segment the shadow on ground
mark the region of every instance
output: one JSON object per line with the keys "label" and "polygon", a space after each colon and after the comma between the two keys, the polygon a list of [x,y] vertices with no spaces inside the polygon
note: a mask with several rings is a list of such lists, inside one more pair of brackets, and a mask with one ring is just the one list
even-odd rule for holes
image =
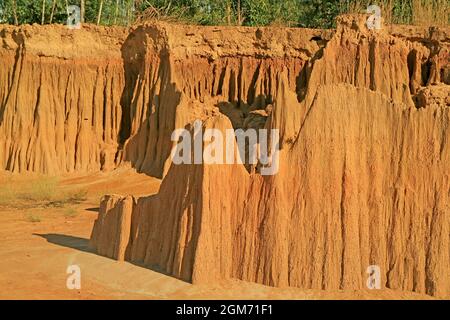
{"label": "shadow on ground", "polygon": [[89,239],[82,238],[74,236],[59,234],[52,234],[54,233],[46,234],[42,234],[34,233],[32,234],[41,237],[45,239],[49,242],[58,245],[82,251],[84,252],[95,253],[94,251],[89,249]]}
{"label": "shadow on ground", "polygon": [[[43,234],[33,233],[33,235],[41,237],[45,239],[50,243],[65,247],[66,247],[100,256],[110,259],[111,258],[100,255],[94,250],[89,248],[89,239],[73,236],[61,234],[53,234],[55,233]],[[126,261],[138,267],[150,270],[188,283],[190,282],[174,276],[155,265],[149,266],[142,263],[137,262],[133,261]]]}

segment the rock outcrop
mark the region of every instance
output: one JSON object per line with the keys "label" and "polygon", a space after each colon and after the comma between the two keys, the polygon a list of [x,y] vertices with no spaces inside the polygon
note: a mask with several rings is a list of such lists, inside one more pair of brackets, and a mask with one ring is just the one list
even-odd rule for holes
{"label": "rock outcrop", "polygon": [[[330,290],[349,290],[366,288],[367,268],[372,265],[380,266],[383,287],[424,293],[447,298],[450,293],[450,207],[449,196],[450,186],[449,105],[444,101],[450,93],[445,71],[448,63],[448,31],[433,41],[425,37],[414,40],[384,32],[371,32],[357,19],[342,17],[336,33],[320,47],[303,59],[299,56],[275,63],[273,57],[252,54],[259,68],[250,85],[254,88],[250,98],[244,95],[249,90],[238,88],[248,83],[247,57],[242,57],[239,71],[225,70],[222,83],[229,83],[226,90],[213,90],[217,77],[210,82],[210,71],[199,77],[201,70],[218,64],[231,66],[229,58],[204,58],[193,63],[190,73],[181,68],[184,81],[191,84],[184,93],[192,99],[190,114],[204,120],[205,128],[229,129],[243,126],[251,110],[263,110],[269,102],[273,107],[264,126],[280,129],[281,141],[280,169],[277,175],[265,177],[246,170],[243,165],[171,165],[157,195],[137,199],[114,196],[105,198],[99,218],[95,225],[91,245],[110,257],[138,262],[194,283],[210,282],[218,279],[235,278],[275,286],[289,286]],[[217,95],[226,102],[205,115],[205,111]],[[185,37],[171,31],[168,43],[185,43]],[[178,54],[176,60],[190,61],[196,53]],[[118,227],[122,221],[131,221],[126,228]],[[253,98],[258,95],[263,97],[261,106]],[[261,70],[271,70],[268,79]],[[430,100],[431,92],[440,98]],[[108,218],[116,222],[104,223]]]}
{"label": "rock outcrop", "polygon": [[251,105],[262,106],[275,95],[277,78],[283,69],[288,69],[291,89],[295,91],[296,79],[306,61],[321,48],[323,40],[331,37],[332,31],[303,30],[301,34],[295,29],[205,28],[189,26],[173,26],[169,24],[151,24],[137,27],[129,33],[124,29],[102,28],[90,26],[75,31],[62,26],[46,26],[0,27],[2,46],[0,54],[5,66],[0,75],[0,168],[16,172],[32,171],[50,174],[70,172],[109,170],[127,162],[141,172],[160,177],[166,173],[170,164],[169,157],[172,146],[170,136],[175,128],[183,128],[195,118],[206,115],[217,107],[232,110],[237,103],[248,113]]}
{"label": "rock outcrop", "polygon": [[115,167],[115,158],[118,147],[118,135],[122,120],[121,96],[125,82],[120,46],[120,42],[126,37],[126,31],[119,29],[103,29],[91,27],[80,30],[71,30],[62,26],[28,26],[20,27],[0,26],[0,57],[2,66],[0,73],[0,168],[16,172],[30,171],[51,174],[79,171],[96,171]]}
{"label": "rock outcrop", "polygon": [[[100,254],[116,259],[137,262],[187,281],[198,283],[233,278],[269,285],[332,290],[350,290],[366,288],[367,268],[372,265],[380,266],[383,287],[418,292],[441,297],[450,297],[450,91],[449,66],[450,30],[397,27],[375,31],[366,30],[363,17],[342,16],[335,31],[277,28],[198,27],[164,24],[150,24],[137,27],[126,37],[118,37],[116,49],[101,62],[112,64],[120,49],[121,60],[117,58],[114,81],[94,84],[84,78],[83,87],[66,83],[66,91],[89,98],[74,101],[94,101],[89,105],[61,102],[66,116],[60,125],[54,121],[58,93],[38,90],[32,103],[24,102],[24,115],[18,116],[24,89],[33,92],[31,84],[22,89],[17,66],[0,76],[0,166],[13,171],[32,170],[60,172],[108,168],[128,163],[142,172],[164,178],[158,194],[141,198],[113,195],[104,197],[91,237],[91,247]],[[203,120],[204,129],[268,128],[280,131],[280,153],[278,174],[264,177],[246,165],[172,164],[169,155],[175,143],[170,140],[173,129],[190,128],[195,119]],[[46,136],[40,134],[43,101],[54,108],[47,116]],[[32,52],[7,49],[14,67]],[[79,114],[90,111],[86,127],[80,118],[70,125],[70,106]],[[97,104],[100,111],[115,110],[107,121],[93,121]],[[41,141],[48,143],[50,151],[37,153],[29,148],[39,148]],[[100,91],[99,103],[85,92]],[[60,78],[49,76],[45,81],[48,85]],[[119,89],[120,98],[106,94]],[[28,74],[42,74],[31,66]],[[18,30],[1,35],[6,40]],[[70,58],[66,68],[77,66]],[[53,130],[63,133],[56,141]],[[74,131],[75,141],[65,139]]]}

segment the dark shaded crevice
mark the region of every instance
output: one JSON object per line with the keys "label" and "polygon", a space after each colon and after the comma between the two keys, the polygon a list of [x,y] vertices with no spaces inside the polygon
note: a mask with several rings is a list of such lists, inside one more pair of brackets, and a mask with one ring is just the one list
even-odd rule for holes
{"label": "dark shaded crevice", "polygon": [[377,42],[373,41],[369,44],[369,53],[370,73],[370,82],[369,89],[373,91],[376,91],[375,74],[375,67],[377,54],[376,53],[376,43]]}
{"label": "dark shaded crevice", "polygon": [[[228,100],[230,101],[234,100],[234,98],[236,91],[236,78],[234,70],[231,70],[230,74],[229,85],[229,91]],[[239,105],[239,101],[237,101],[237,106]]]}
{"label": "dark shaded crevice", "polygon": [[340,232],[342,244],[341,242],[342,249],[341,247],[341,253],[340,276],[340,284],[339,286],[340,290],[346,289],[345,288],[344,278],[345,274],[345,245],[346,247],[345,238],[345,219],[346,211],[344,203],[346,198],[346,188],[345,188],[347,176],[346,175],[347,165],[345,155],[344,158],[343,167],[342,171],[341,186],[340,209],[340,224],[341,228]]}
{"label": "dark shaded crevice", "polygon": [[[106,131],[106,116],[107,102],[107,98],[106,100],[107,95],[106,88],[107,90],[107,85],[104,85],[103,90],[103,97],[102,116],[102,135],[103,141],[106,141],[106,135],[105,137]],[[106,78],[105,79],[106,81]]]}
{"label": "dark shaded crevice", "polygon": [[221,74],[220,74],[218,86],[217,93],[215,93],[219,96],[222,95],[223,91],[223,87],[226,71],[226,70],[228,66],[228,61],[225,65],[225,67],[221,70]]}
{"label": "dark shaded crevice", "polygon": [[417,67],[416,63],[417,55],[417,51],[415,50],[413,50],[408,54],[407,59],[408,78],[410,81],[410,90],[411,94],[415,94],[415,91],[416,89],[413,83],[414,79],[414,75]]}
{"label": "dark shaded crevice", "polygon": [[146,42],[138,44],[136,43],[139,42],[138,36],[134,33],[131,32],[123,44],[121,50],[123,62],[123,66],[125,75],[125,85],[121,96],[120,103],[122,111],[118,140],[119,144],[119,150],[123,149],[124,144],[131,134],[131,106],[133,97],[138,81],[144,58],[142,52],[137,52],[136,48],[145,48]]}
{"label": "dark shaded crevice", "polygon": [[15,82],[19,83],[22,75],[23,65],[23,60],[25,55],[24,40],[24,36],[20,33],[18,35],[14,33],[12,37],[18,46],[15,56],[11,82],[6,96],[5,101],[0,107],[0,125],[3,123],[4,113],[8,102],[12,93],[12,89]]}
{"label": "dark shaded crevice", "polygon": [[313,56],[310,60],[306,62],[296,79],[296,86],[297,100],[300,104],[306,97],[308,90],[309,86],[309,82],[315,62],[323,57],[325,48],[328,41],[325,41],[323,45]]}
{"label": "dark shaded crevice", "polygon": [[[126,141],[130,136],[131,132],[131,120],[130,107],[132,98],[130,92],[134,92],[134,90],[136,83],[137,75],[129,71],[126,71],[130,68],[125,67],[125,76],[126,82],[120,104],[122,108],[122,112],[120,125],[119,136],[119,143],[121,149]],[[105,112],[105,108],[103,108],[103,112]],[[103,119],[105,119],[105,115],[103,115]]]}
{"label": "dark shaded crevice", "polygon": [[256,101],[256,94],[255,89],[257,81],[259,78],[261,67],[262,62],[260,62],[257,67],[252,78],[251,82],[249,86],[247,97],[248,97],[248,104],[251,105]]}
{"label": "dark shaded crevice", "polygon": [[421,65],[421,75],[422,85],[426,85],[428,82],[430,78],[432,63],[429,59],[426,62]]}

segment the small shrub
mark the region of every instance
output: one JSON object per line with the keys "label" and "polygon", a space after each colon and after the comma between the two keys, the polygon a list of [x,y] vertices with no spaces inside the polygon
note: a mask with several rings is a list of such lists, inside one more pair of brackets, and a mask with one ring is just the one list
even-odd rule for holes
{"label": "small shrub", "polygon": [[14,189],[10,187],[6,186],[2,186],[4,187],[0,187],[0,206],[8,206],[13,203],[16,198],[16,193]]}
{"label": "small shrub", "polygon": [[19,193],[18,198],[22,200],[36,202],[50,201],[54,199],[57,193],[57,185],[58,181],[54,178],[42,178],[31,182],[29,186],[25,188],[25,192]]}
{"label": "small shrub", "polygon": [[34,223],[42,222],[41,221],[41,217],[39,215],[33,214],[28,214],[27,217],[27,221]]}
{"label": "small shrub", "polygon": [[66,218],[72,218],[77,216],[78,215],[78,211],[73,208],[66,208],[64,212],[65,213],[63,213]]}
{"label": "small shrub", "polygon": [[67,199],[69,203],[80,203],[87,200],[87,191],[85,190],[78,190],[72,193],[69,193]]}
{"label": "small shrub", "polygon": [[63,207],[72,204],[78,204],[86,200],[87,200],[87,191],[82,189],[62,190],[57,179],[53,178],[42,177],[26,183],[17,183],[10,182],[0,187],[0,207],[28,208],[47,207]]}

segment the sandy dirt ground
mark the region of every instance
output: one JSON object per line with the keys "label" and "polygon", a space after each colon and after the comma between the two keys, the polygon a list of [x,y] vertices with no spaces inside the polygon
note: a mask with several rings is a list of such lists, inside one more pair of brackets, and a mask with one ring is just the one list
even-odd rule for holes
{"label": "sandy dirt ground", "polygon": [[[430,299],[428,296],[391,290],[331,292],[290,288],[274,288],[235,280],[203,286],[194,285],[128,262],[118,262],[98,255],[88,250],[88,243],[93,224],[98,214],[98,205],[101,195],[109,193],[143,195],[158,192],[160,181],[127,169],[120,169],[108,174],[102,173],[59,177],[52,190],[46,192],[55,198],[69,190],[83,190],[86,194],[85,198],[60,205],[45,201],[32,201],[11,196],[11,190],[15,190],[15,196],[37,181],[48,179],[37,175],[14,175],[0,171],[0,272],[0,299]],[[69,275],[66,272],[68,265],[79,265],[81,272],[81,289],[69,290],[65,284]]]}

